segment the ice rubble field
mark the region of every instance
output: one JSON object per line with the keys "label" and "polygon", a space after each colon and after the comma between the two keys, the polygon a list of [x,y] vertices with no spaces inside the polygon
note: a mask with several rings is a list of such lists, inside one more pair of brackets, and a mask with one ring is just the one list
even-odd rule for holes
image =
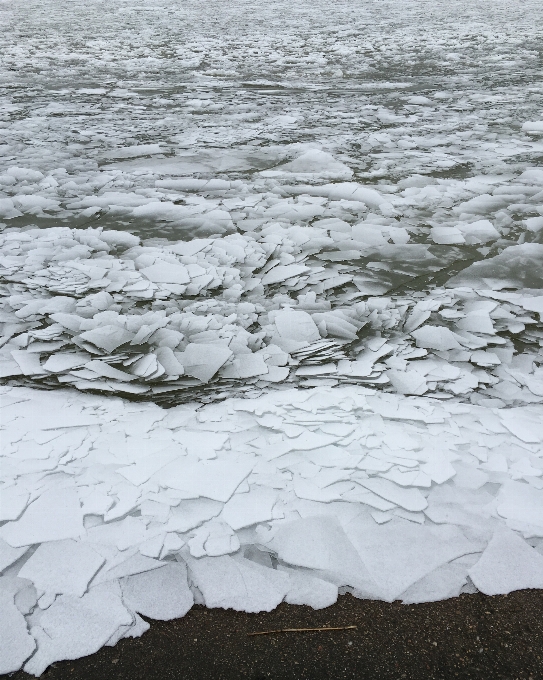
{"label": "ice rubble field", "polygon": [[52,661],[83,656],[149,628],[144,620],[182,617],[194,602],[252,612],[272,609],[282,601],[325,608],[346,590],[359,597],[416,603],[480,591],[489,595],[543,586],[543,115],[541,95],[541,2],[469,2],[268,3],[124,2],[65,3],[14,0],[0,4],[1,101],[0,188],[0,368],[2,409],[0,503],[0,674],[20,669],[39,676]]}

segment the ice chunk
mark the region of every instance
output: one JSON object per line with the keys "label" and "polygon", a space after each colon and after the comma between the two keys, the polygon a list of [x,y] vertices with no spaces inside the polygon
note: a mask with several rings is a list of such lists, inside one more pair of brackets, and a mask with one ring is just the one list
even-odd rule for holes
{"label": "ice chunk", "polygon": [[507,520],[507,524],[514,529],[533,531],[543,538],[543,490],[537,489],[526,483],[511,480],[502,485],[498,494],[496,507],[499,515]]}
{"label": "ice chunk", "polygon": [[458,230],[462,233],[467,244],[488,243],[486,242],[500,238],[500,233],[495,228],[489,220],[478,220],[478,221],[466,224],[467,223],[459,223],[457,226]]}
{"label": "ice chunk", "polygon": [[446,564],[436,569],[412,585],[401,595],[401,599],[404,604],[410,604],[439,601],[459,596],[463,587],[467,581],[467,566],[456,563]]}
{"label": "ice chunk", "polygon": [[2,573],[5,569],[18,560],[21,556],[25,554],[29,547],[14,548],[4,541],[5,540],[0,539],[0,573]]}
{"label": "ice chunk", "polygon": [[290,587],[285,597],[285,601],[289,604],[302,605],[310,606],[314,609],[321,609],[332,605],[337,601],[338,593],[338,589],[337,585],[311,575],[301,570],[288,569],[284,567],[280,570],[285,571],[289,574],[290,582]]}
{"label": "ice chunk", "polygon": [[80,598],[70,595],[62,595],[41,615],[38,625],[32,627],[31,632],[38,644],[38,650],[24,666],[25,672],[38,676],[53,662],[66,659],[75,659],[94,653],[104,646],[121,627],[132,625],[134,618],[124,606],[119,596],[100,589],[100,586]]}
{"label": "ice chunk", "polygon": [[12,594],[0,590],[0,674],[8,674],[19,670],[28,657],[34,652],[36,645],[34,638],[29,633],[25,618],[16,606]]}
{"label": "ice chunk", "polygon": [[260,172],[263,176],[267,177],[282,176],[290,174],[294,174],[303,176],[306,175],[330,178],[347,179],[351,177],[353,173],[349,167],[337,160],[330,154],[321,150],[315,149],[311,149],[292,161],[282,165],[276,169]]}
{"label": "ice chunk", "polygon": [[213,344],[203,344],[189,343],[183,353],[176,353],[176,358],[182,365],[186,374],[190,375],[204,382],[208,382],[232,355],[232,351],[227,347],[223,345]]}
{"label": "ice chunk", "polygon": [[287,574],[264,567],[244,558],[234,558],[229,555],[219,557],[203,557],[199,559],[186,557],[191,579],[202,593],[207,607],[231,609],[248,612],[271,611],[283,600],[289,589],[289,579]]}
{"label": "ice chunk", "polygon": [[112,325],[105,325],[83,333],[78,337],[91,343],[97,347],[110,353],[122,345],[128,343],[134,338],[134,334],[120,327]]}
{"label": "ice chunk", "polygon": [[72,488],[54,488],[45,492],[29,505],[21,517],[0,527],[0,537],[13,547],[20,547],[38,543],[79,537],[84,530],[83,523],[83,515],[77,492]]}
{"label": "ice chunk", "polygon": [[523,243],[525,244],[505,248],[499,255],[474,263],[449,280],[446,285],[450,287],[468,286],[472,287],[477,286],[484,289],[490,288],[497,290],[504,288],[534,288],[539,289],[543,288],[543,245],[536,243]]}
{"label": "ice chunk", "polygon": [[185,564],[176,562],[166,564],[160,568],[126,577],[121,580],[123,599],[124,603],[131,609],[147,617],[158,620],[169,620],[182,617],[189,611],[195,601],[187,583],[187,570]]}
{"label": "ice chunk", "polygon": [[221,376],[225,378],[244,379],[259,376],[264,376],[270,371],[261,354],[254,353],[252,354],[241,354],[236,356],[232,363],[224,367],[221,371]]}
{"label": "ice chunk", "polygon": [[66,593],[81,596],[86,592],[89,582],[104,563],[105,559],[87,544],[68,539],[59,541],[51,541],[40,545],[36,551],[24,565],[19,573],[19,577],[27,579],[33,582],[37,589],[53,594]]}
{"label": "ice chunk", "polygon": [[238,537],[230,526],[224,522],[216,521],[210,521],[199,527],[193,532],[193,536],[188,542],[190,553],[193,557],[201,557],[205,555],[212,556],[218,556],[236,552],[240,547],[240,542]]}
{"label": "ice chunk", "polygon": [[280,336],[287,339],[307,343],[314,342],[321,339],[319,331],[311,316],[307,312],[297,311],[287,308],[276,313],[274,322]]}
{"label": "ice chunk", "polygon": [[301,275],[309,270],[308,266],[297,264],[290,264],[288,265],[277,265],[265,274],[262,279],[262,283],[265,285],[270,285],[285,281],[290,278]]}
{"label": "ice chunk", "polygon": [[476,549],[464,536],[458,528],[448,527],[429,527],[395,519],[385,524],[360,525],[356,518],[346,526],[345,531],[360,555],[370,574],[379,586],[384,597],[389,601],[396,599],[410,586],[438,567]]}
{"label": "ice chunk", "polygon": [[543,135],[543,121],[528,121],[522,124],[522,129],[523,131],[533,135]]}
{"label": "ice chunk", "polygon": [[315,516],[279,525],[275,534],[268,541],[269,547],[276,552],[281,560],[290,564],[316,570],[337,585],[348,585],[369,596],[380,597],[380,590],[365,568],[360,557],[336,518],[331,516]]}
{"label": "ice chunk", "polygon": [[219,517],[231,526],[235,530],[250,526],[257,523],[271,520],[273,517],[272,511],[278,497],[275,490],[262,487],[255,487],[248,493],[239,493],[234,495],[225,505]]}
{"label": "ice chunk", "polygon": [[437,350],[441,351],[461,348],[453,333],[448,328],[440,326],[436,326],[426,325],[410,333],[415,339],[418,347]]}
{"label": "ice chunk", "polygon": [[177,531],[184,533],[200,525],[205,521],[217,516],[221,511],[223,507],[223,503],[206,498],[199,498],[181,501],[177,507],[172,508],[171,512],[171,516],[165,527],[168,531]]}
{"label": "ice chunk", "polygon": [[68,371],[82,366],[89,361],[89,356],[81,353],[63,353],[50,356],[43,365],[43,368],[47,371],[54,373],[58,373]]}
{"label": "ice chunk", "polygon": [[516,590],[531,588],[543,588],[543,556],[526,543],[523,539],[512,531],[504,527],[499,527],[495,532],[490,542],[479,560],[468,572],[470,577],[477,588],[486,595],[506,594]]}
{"label": "ice chunk", "polygon": [[160,260],[156,260],[154,264],[140,270],[141,274],[154,283],[183,284],[189,283],[191,279],[185,266],[181,264],[173,264]]}

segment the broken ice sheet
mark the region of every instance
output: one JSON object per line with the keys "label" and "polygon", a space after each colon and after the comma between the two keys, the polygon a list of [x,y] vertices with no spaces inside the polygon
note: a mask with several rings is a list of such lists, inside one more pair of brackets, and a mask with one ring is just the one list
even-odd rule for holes
{"label": "broken ice sheet", "polygon": [[121,626],[130,626],[134,621],[134,617],[126,608],[119,597],[109,592],[96,589],[80,598],[72,595],[60,595],[49,608],[44,611],[36,625],[31,627],[30,631],[37,643],[37,651],[24,666],[26,672],[38,676],[54,661],[66,659],[76,659],[93,653],[105,645]]}
{"label": "broken ice sheet", "polygon": [[81,596],[86,592],[89,582],[104,563],[105,559],[86,544],[67,539],[67,540],[43,542],[23,566],[18,577],[28,579],[35,585],[38,590],[53,594],[67,593],[72,595]]}
{"label": "broken ice sheet", "polygon": [[493,537],[479,560],[468,572],[470,577],[478,589],[487,595],[507,594],[515,590],[530,588],[543,588],[543,557],[519,536],[504,526],[496,529]]}
{"label": "broken ice sheet", "polygon": [[171,562],[157,569],[136,574],[123,578],[121,582],[124,603],[133,610],[150,618],[162,620],[168,620],[184,616],[193,605],[193,597],[187,583],[187,569],[183,563]]}
{"label": "broken ice sheet", "polygon": [[28,630],[25,618],[16,606],[13,597],[10,593],[0,591],[0,634],[2,642],[1,647],[2,652],[0,656],[0,674],[8,674],[19,670],[26,660],[34,651],[36,647],[36,642]]}
{"label": "broken ice sheet", "polygon": [[61,489],[52,489],[44,493],[29,505],[21,517],[0,527],[0,537],[15,548],[43,542],[79,537],[84,531],[83,518],[78,496],[76,490],[72,488],[65,488]]}

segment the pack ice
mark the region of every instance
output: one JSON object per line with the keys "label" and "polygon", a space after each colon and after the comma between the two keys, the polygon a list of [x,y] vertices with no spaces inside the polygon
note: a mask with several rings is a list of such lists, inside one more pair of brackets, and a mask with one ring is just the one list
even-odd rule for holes
{"label": "pack ice", "polygon": [[490,8],[487,2],[433,3],[365,2],[352,12],[348,3],[254,3],[240,14],[238,3],[187,4],[182,11],[150,0],[111,4],[111,12],[74,0],[69,15],[57,0],[2,6],[2,140],[0,154],[0,674],[22,669],[37,676],[57,660],[78,658],[148,630],[147,619],[168,620],[186,615],[194,603],[249,612],[269,611],[282,602],[326,608],[347,591],[358,597],[410,603],[434,601],[478,591],[490,596],[543,585],[543,195],[541,95],[538,89],[542,7],[536,0]]}

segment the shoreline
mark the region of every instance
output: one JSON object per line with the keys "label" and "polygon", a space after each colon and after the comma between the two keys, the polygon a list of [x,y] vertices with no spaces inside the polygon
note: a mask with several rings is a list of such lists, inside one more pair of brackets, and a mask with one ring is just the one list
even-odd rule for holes
{"label": "shoreline", "polygon": [[[543,590],[524,590],[504,596],[464,595],[444,601],[413,605],[356,599],[349,595],[341,596],[336,604],[321,610],[282,604],[270,613],[249,614],[197,605],[182,618],[167,622],[150,620],[151,628],[140,638],[120,640],[115,647],[105,647],[90,656],[52,664],[44,674],[48,680],[89,680],[125,678],[205,680],[251,679],[312,680],[316,678],[390,680],[504,679],[535,680],[543,676]],[[358,625],[356,630],[248,636],[251,632],[290,627],[314,627]],[[13,680],[29,680],[32,676],[20,671],[9,676]]]}

